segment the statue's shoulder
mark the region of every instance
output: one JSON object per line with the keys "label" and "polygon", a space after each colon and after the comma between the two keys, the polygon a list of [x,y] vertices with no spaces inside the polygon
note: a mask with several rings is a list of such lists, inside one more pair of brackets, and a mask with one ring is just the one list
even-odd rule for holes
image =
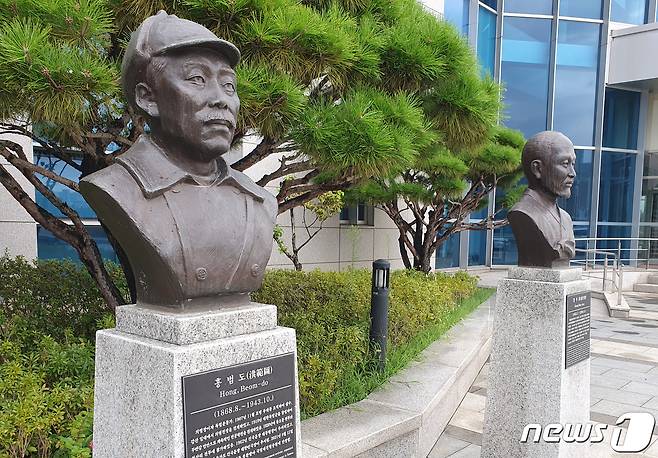
{"label": "statue's shoulder", "polygon": [[231,176],[237,181],[239,185],[248,190],[249,192],[263,200],[263,203],[266,207],[269,213],[276,215],[278,212],[278,203],[276,197],[266,189],[257,184],[247,175],[241,172],[231,168]]}
{"label": "statue's shoulder", "polygon": [[536,213],[536,204],[533,200],[528,194],[524,194],[518,202],[510,209],[509,213],[517,212],[522,213],[531,217]]}
{"label": "statue's shoulder", "polygon": [[96,190],[101,190],[112,196],[127,190],[126,185],[135,186],[135,183],[129,172],[122,166],[116,163],[112,164],[81,179],[79,185],[82,193],[88,192],[92,192]]}

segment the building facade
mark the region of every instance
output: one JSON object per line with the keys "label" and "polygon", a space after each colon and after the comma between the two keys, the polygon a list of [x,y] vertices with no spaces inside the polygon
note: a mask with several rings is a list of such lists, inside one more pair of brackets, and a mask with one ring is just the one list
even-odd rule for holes
{"label": "building facade", "polygon": [[[559,130],[572,139],[577,153],[577,182],[570,199],[560,203],[573,216],[576,238],[623,238],[658,237],[658,60],[657,0],[427,0],[427,7],[440,13],[458,28],[476,51],[483,75],[488,75],[503,84],[505,107],[502,116],[504,125],[521,131],[527,138],[542,130]],[[437,265],[462,266],[515,264],[517,255],[510,227],[485,233],[462,233],[448,244],[437,258]],[[498,190],[490,200],[489,213],[499,211],[504,192]],[[635,242],[624,241],[625,257],[635,257]],[[599,248],[616,247],[616,241],[598,243]],[[654,244],[652,257],[657,257],[658,244]]]}

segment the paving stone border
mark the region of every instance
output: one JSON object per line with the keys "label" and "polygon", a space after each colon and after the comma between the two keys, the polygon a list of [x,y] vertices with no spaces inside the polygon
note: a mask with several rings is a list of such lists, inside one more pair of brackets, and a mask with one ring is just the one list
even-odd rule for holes
{"label": "paving stone border", "polygon": [[325,413],[302,422],[302,454],[303,458],[328,457],[426,457],[444,429],[489,356],[495,298],[495,293],[467,317],[422,352],[419,358],[362,401]]}

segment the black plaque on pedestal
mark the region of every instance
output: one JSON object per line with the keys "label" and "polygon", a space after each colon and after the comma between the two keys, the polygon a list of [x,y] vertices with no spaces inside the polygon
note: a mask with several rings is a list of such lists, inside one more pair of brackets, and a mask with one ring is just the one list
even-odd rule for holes
{"label": "black plaque on pedestal", "polygon": [[295,427],[296,423],[295,402],[294,353],[278,356],[182,377],[185,444],[185,458],[250,458],[269,457],[284,458],[297,456]]}
{"label": "black plaque on pedestal", "polygon": [[566,312],[565,335],[565,369],[570,367],[582,361],[587,360],[590,356],[590,324],[591,292],[582,292],[566,296]]}

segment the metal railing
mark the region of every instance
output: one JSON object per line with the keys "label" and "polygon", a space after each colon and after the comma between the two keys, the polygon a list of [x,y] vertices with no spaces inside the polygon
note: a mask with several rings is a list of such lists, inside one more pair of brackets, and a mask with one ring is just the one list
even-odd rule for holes
{"label": "metal railing", "polygon": [[[612,291],[617,293],[617,306],[621,305],[622,301],[624,266],[625,261],[627,267],[632,265],[637,267],[643,263],[646,270],[650,268],[653,260],[658,261],[658,238],[597,238],[582,238],[576,239],[576,245],[585,243],[587,248],[576,248],[576,252],[585,254],[584,259],[575,259],[570,262],[577,265],[584,265],[585,272],[597,270],[597,263],[601,263],[603,268],[602,289],[603,293],[607,290],[608,272],[612,267],[612,276],[611,280]],[[604,242],[608,249],[599,249],[599,242]],[[652,242],[656,252],[656,256],[652,258]],[[625,257],[621,254],[628,251],[629,256]],[[646,253],[646,256],[640,256],[640,253]],[[615,248],[609,249],[610,244]],[[647,247],[640,247],[643,243]],[[612,258],[612,264],[608,261]],[[603,255],[600,259],[598,255]]]}

